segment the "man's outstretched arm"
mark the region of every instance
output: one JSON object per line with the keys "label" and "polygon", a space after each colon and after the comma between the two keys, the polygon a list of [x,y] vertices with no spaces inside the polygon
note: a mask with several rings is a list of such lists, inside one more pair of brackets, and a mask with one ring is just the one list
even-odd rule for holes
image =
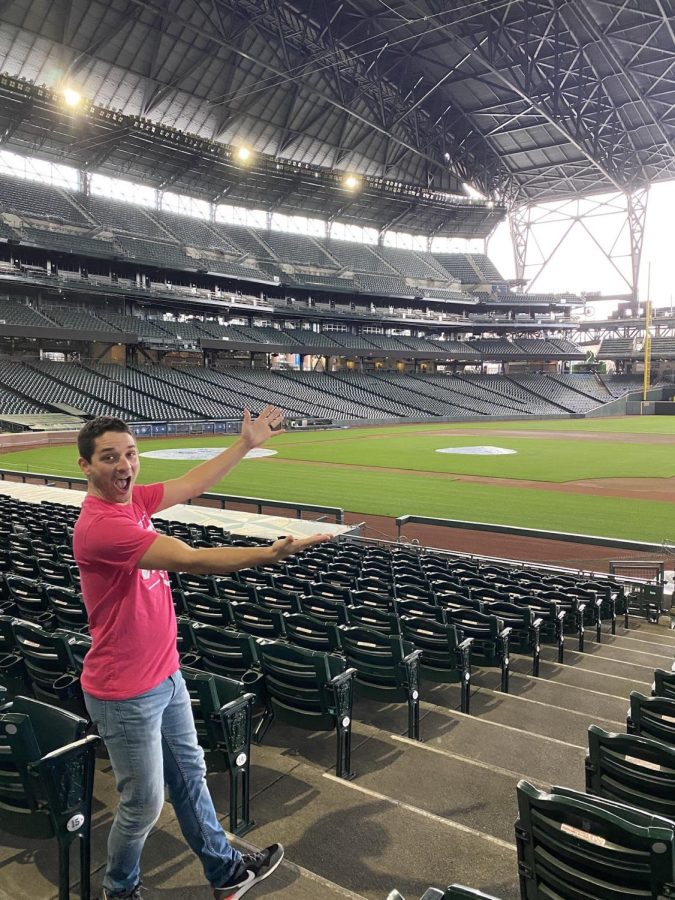
{"label": "man's outstretched arm", "polygon": [[136,568],[151,570],[162,570],[202,575],[219,574],[227,574],[245,568],[282,562],[286,558],[307,548],[330,539],[330,535],[320,534],[298,539],[289,536],[279,539],[270,545],[263,547],[238,547],[192,548],[179,539],[159,534],[136,564]]}
{"label": "man's outstretched arm", "polygon": [[229,447],[217,456],[196,466],[182,476],[165,482],[163,500],[157,511],[185,502],[207,491],[229,473],[244,457],[248,451],[263,444],[274,434],[282,433],[283,412],[278,408],[268,404],[254,421],[248,409],[244,410],[242,429],[238,439]]}

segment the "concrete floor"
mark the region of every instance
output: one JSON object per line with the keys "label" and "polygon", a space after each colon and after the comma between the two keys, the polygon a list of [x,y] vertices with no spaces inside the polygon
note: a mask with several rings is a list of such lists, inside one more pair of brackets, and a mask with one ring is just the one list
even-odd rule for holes
{"label": "concrete floor", "polygon": [[[675,632],[633,619],[627,633],[620,625],[615,638],[605,634],[598,645],[587,631],[586,654],[576,652],[576,641],[569,639],[563,666],[551,648],[544,649],[540,679],[529,676],[529,659],[513,657],[510,695],[500,693],[497,671],[474,671],[471,717],[459,713],[459,689],[422,683],[421,744],[406,739],[406,709],[361,701],[355,704],[352,761],[356,776],[350,783],[333,777],[335,739],[332,733],[309,734],[275,722],[262,745],[252,748],[252,813],[257,825],[238,846],[263,846],[277,840],[286,846],[286,859],[277,872],[248,896],[291,900],[384,899],[394,886],[409,900],[417,900],[429,885],[444,886],[456,880],[508,900],[519,897],[513,827],[516,815],[515,786],[524,777],[541,787],[557,784],[583,789],[583,765],[587,726],[594,722],[609,730],[624,732],[630,690],[649,692],[655,666],[670,669],[675,648]],[[168,803],[143,852],[143,876],[148,900],[207,900],[211,895],[197,862],[182,840]],[[21,840],[0,832],[0,900],[56,900],[56,843]],[[93,822],[93,898],[99,895],[115,793],[108,762],[98,761]],[[210,783],[216,806],[227,821],[227,777],[213,774]],[[73,863],[73,897],[78,897],[77,868]]]}

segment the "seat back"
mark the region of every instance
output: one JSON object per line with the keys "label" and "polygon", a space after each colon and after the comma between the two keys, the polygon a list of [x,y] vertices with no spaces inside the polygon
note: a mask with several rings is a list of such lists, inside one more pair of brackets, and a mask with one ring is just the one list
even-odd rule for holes
{"label": "seat back", "polygon": [[675,700],[675,672],[656,669],[654,675],[654,679],[653,694],[657,696]]}
{"label": "seat back", "polygon": [[195,623],[192,632],[196,652],[202,657],[204,667],[207,671],[239,679],[248,671],[261,668],[254,638],[248,634],[214,626]]}
{"label": "seat back", "polygon": [[225,627],[235,624],[230,601],[208,594],[193,592],[184,592],[182,596],[185,609],[192,620],[205,624]]}
{"label": "seat back", "polygon": [[612,897],[653,898],[670,895],[674,888],[675,842],[675,824],[669,820],[629,806],[556,786],[547,793],[522,780],[517,787],[518,815],[516,831],[521,897],[525,900],[538,900],[542,897],[571,897],[598,900]]}
{"label": "seat back", "polygon": [[299,599],[296,593],[269,586],[257,588],[257,601],[259,605],[269,609],[290,613],[299,613],[301,610]]}
{"label": "seat back", "polygon": [[357,670],[356,680],[363,693],[363,688],[367,688],[366,693],[377,698],[408,700],[408,684],[405,668],[402,664],[405,657],[414,651],[414,646],[397,635],[384,634],[371,628],[342,626],[340,632],[344,655],[348,664]]}
{"label": "seat back", "polygon": [[422,672],[437,680],[446,681],[459,679],[447,677],[452,673],[459,672],[456,652],[460,644],[460,640],[455,625],[442,623],[428,618],[406,616],[401,618],[401,636],[417,649],[422,650],[422,655],[420,660]]}
{"label": "seat back", "polygon": [[350,625],[371,628],[385,634],[400,635],[400,625],[399,618],[396,613],[374,607],[356,605],[349,608],[349,615]]}
{"label": "seat back", "polygon": [[256,602],[257,594],[255,585],[241,582],[233,578],[218,577],[214,579],[218,597],[231,601],[244,602]]}
{"label": "seat back", "polygon": [[294,613],[286,616],[285,620],[286,636],[288,641],[295,645],[314,650],[333,653],[341,651],[340,632],[336,624],[302,613]]}
{"label": "seat back", "polygon": [[284,614],[277,610],[270,610],[255,603],[245,602],[231,604],[232,612],[237,629],[259,638],[264,638],[272,640],[285,637]]}
{"label": "seat back", "polygon": [[630,692],[630,706],[628,720],[628,732],[662,741],[670,745],[675,745],[675,700],[664,697],[648,697],[638,692]]}
{"label": "seat back", "polygon": [[[0,713],[0,827],[7,832],[24,837],[52,837],[58,826],[50,812],[47,786],[33,774],[42,757],[83,738],[87,725],[86,720],[48,704],[20,695],[13,700],[11,706]],[[70,795],[76,794],[83,785],[76,779],[70,786]]]}
{"label": "seat back", "polygon": [[586,789],[588,793],[639,807],[670,818],[675,818],[675,748],[655,740],[635,735],[609,733],[595,725],[590,725],[588,735],[588,754],[586,758]]}
{"label": "seat back", "polygon": [[417,617],[432,619],[441,622],[446,622],[446,615],[445,610],[441,607],[429,602],[410,599],[399,599],[396,604],[400,616]]}
{"label": "seat back", "polygon": [[36,624],[15,620],[12,625],[16,646],[23,659],[35,698],[49,702],[58,702],[63,698],[56,684],[64,676],[77,676],[77,671],[66,639],[62,634],[49,633]]}
{"label": "seat back", "polygon": [[303,613],[336,624],[348,624],[349,620],[349,614],[348,607],[342,600],[331,600],[311,594],[301,598],[300,602]]}
{"label": "seat back", "polygon": [[264,674],[266,688],[274,710],[280,717],[300,727],[312,730],[333,730],[336,726],[336,719],[340,710],[337,705],[335,692],[328,688],[333,677],[345,671],[347,665],[341,657],[279,642],[262,644],[259,649],[261,666]]}
{"label": "seat back", "polygon": [[16,607],[20,617],[34,620],[44,613],[48,611],[48,605],[40,584],[34,579],[12,574],[6,576],[5,580],[11,598]]}

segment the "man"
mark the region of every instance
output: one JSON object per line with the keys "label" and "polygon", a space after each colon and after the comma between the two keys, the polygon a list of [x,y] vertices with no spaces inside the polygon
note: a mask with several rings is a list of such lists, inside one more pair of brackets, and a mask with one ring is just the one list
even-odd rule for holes
{"label": "man", "polygon": [[92,640],[81,679],[87,708],[107,746],[120,799],[109,837],[107,865],[103,883],[105,900],[140,900],[140,856],[148,834],[160,815],[166,786],[185,840],[199,857],[216,900],[236,900],[274,871],[283,858],[283,847],[276,843],[261,852],[244,856],[231,847],[219,823],[206,785],[204,757],[197,740],[187,689],[180,673],[176,644],[176,624],[167,571],[207,574],[228,573],[253,566],[277,562],[328,537],[320,535],[305,539],[282,538],[265,548],[192,548],[180,540],[155,532],[150,517],[159,511],[198,496],[224,477],[250,450],[263,444],[282,425],[283,413],[268,405],[254,421],[245,409],[240,437],[228,449],[177,478],[157,485],[135,486],[140,466],[135,438],[121,419],[101,417],[88,422],[78,434],[79,465],[88,480],[88,490],[73,535],[73,551],[80,570],[83,599],[87,609]]}

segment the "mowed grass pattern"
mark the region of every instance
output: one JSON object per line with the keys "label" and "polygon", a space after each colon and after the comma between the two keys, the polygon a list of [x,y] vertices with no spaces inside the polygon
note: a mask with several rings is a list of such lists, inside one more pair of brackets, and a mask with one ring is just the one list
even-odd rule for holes
{"label": "mowed grass pattern", "polygon": [[[662,418],[442,424],[284,434],[273,439],[269,446],[278,451],[275,457],[245,461],[214,489],[223,493],[340,506],[350,512],[391,516],[415,514],[661,542],[674,540],[673,502],[560,492],[532,486],[458,481],[464,475],[553,483],[602,478],[675,478],[675,420]],[[4,453],[1,467],[52,474],[79,475],[74,446]],[[176,477],[194,465],[194,461],[143,459],[140,481],[146,483]],[[140,451],[186,447],[226,447],[232,438],[198,436],[139,442]],[[473,456],[436,454],[439,447],[487,445],[517,450],[513,456]],[[673,442],[657,444],[625,442],[621,434],[650,434],[673,435]],[[592,433],[616,434],[616,440],[592,440]],[[557,437],[551,432],[565,432],[565,437]]]}

